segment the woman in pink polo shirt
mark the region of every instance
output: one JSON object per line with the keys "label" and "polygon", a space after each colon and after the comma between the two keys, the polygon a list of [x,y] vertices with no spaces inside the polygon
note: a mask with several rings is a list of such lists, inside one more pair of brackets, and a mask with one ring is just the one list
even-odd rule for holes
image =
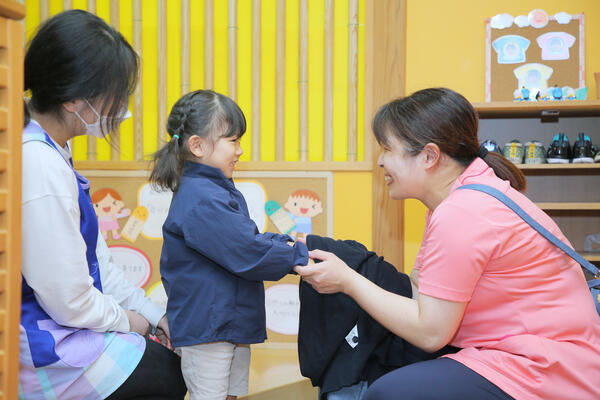
{"label": "woman in pink polo shirt", "polygon": [[472,190],[455,190],[465,184],[485,184],[503,192],[543,226],[563,241],[568,242],[552,219],[519,191],[525,189],[525,180],[520,171],[502,156],[480,149],[477,136],[478,118],[470,103],[461,95],[448,89],[435,88],[422,90],[383,106],[374,118],[373,131],[383,151],[377,162],[384,170],[391,197],[395,199],[416,198],[427,206],[426,229],[411,279],[415,285],[413,299],[386,292],[348,267],[336,255],[316,250],[310,256],[323,262],[295,270],[320,293],[345,292],[379,322],[399,336],[427,351],[433,352],[449,344],[461,349],[457,353],[400,368],[380,378],[368,389],[365,399],[578,399],[600,399],[600,321],[579,265],[533,229],[504,204],[487,194]]}

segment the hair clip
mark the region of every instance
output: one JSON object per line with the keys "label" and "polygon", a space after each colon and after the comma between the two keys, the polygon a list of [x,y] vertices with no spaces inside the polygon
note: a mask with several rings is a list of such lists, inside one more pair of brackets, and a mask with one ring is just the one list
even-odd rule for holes
{"label": "hair clip", "polygon": [[173,138],[177,140],[179,140],[179,135],[175,134],[173,134],[172,137]]}

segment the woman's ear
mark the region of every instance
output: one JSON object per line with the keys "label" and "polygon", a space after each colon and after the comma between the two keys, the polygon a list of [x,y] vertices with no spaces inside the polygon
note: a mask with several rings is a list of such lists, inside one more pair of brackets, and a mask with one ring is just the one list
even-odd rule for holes
{"label": "woman's ear", "polygon": [[63,103],[62,105],[65,110],[70,113],[79,112],[83,107],[84,102],[80,99],[77,100],[69,101]]}
{"label": "woman's ear", "polygon": [[196,135],[191,135],[188,140],[186,144],[189,150],[195,157],[200,158],[205,155],[205,149],[206,145],[205,141],[200,136]]}
{"label": "woman's ear", "polygon": [[421,153],[423,157],[423,160],[425,164],[425,168],[428,169],[432,168],[438,165],[441,157],[441,152],[438,145],[434,143],[427,143],[424,147]]}

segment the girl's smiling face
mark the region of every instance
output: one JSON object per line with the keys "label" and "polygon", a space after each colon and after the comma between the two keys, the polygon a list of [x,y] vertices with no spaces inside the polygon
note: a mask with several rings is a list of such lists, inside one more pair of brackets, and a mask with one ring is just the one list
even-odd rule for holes
{"label": "girl's smiling face", "polygon": [[220,169],[227,178],[231,178],[236,164],[243,152],[240,143],[240,137],[220,137],[212,146],[212,151],[208,150],[208,154],[201,157],[199,161],[204,164]]}

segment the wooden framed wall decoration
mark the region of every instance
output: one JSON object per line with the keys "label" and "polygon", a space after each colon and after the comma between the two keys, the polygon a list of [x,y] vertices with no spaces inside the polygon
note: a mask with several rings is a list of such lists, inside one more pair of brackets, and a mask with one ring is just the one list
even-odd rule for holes
{"label": "wooden framed wall decoration", "polygon": [[486,74],[485,97],[486,102],[495,101],[510,101],[514,99],[514,92],[525,87],[531,91],[531,99],[535,99],[537,92],[545,93],[544,89],[550,89],[554,87],[576,89],[585,87],[585,77],[584,36],[585,26],[583,13],[572,15],[562,12],[550,16],[543,10],[537,9],[532,11],[526,16],[522,15],[515,17],[508,14],[500,14],[486,20]]}
{"label": "wooden framed wall decoration", "polygon": [[[91,188],[90,192],[98,217],[100,230],[113,254],[114,262],[123,269],[126,278],[146,290],[160,280],[159,261],[162,244],[162,225],[166,217],[171,202],[172,192],[157,192],[148,181],[149,171],[97,170],[87,170],[84,175],[90,180]],[[251,217],[261,232],[269,232],[294,234],[301,237],[305,235],[306,229],[298,229],[310,225],[311,233],[331,237],[333,233],[333,173],[324,171],[235,171],[235,183],[246,199]],[[301,219],[304,203],[298,199],[298,206],[294,207],[296,197],[304,199],[310,193],[311,204],[318,203],[318,210],[307,214],[309,219]],[[267,204],[277,204],[282,218],[278,220],[267,208]]]}

